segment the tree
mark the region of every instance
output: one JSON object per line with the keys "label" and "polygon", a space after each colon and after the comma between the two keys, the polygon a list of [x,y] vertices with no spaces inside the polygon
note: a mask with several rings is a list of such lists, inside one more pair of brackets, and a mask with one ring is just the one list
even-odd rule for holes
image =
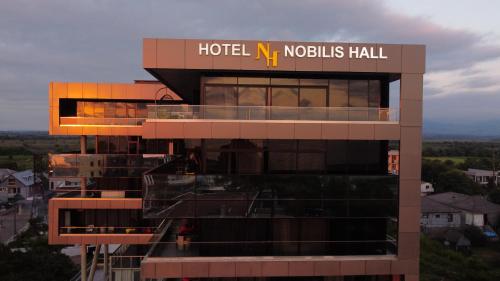
{"label": "tree", "polygon": [[488,195],[488,200],[496,204],[500,204],[500,190],[498,189],[493,189]]}
{"label": "tree", "polygon": [[424,181],[431,182],[437,192],[448,192],[450,191],[467,194],[480,194],[483,192],[482,187],[475,183],[460,170],[456,169],[454,165],[437,160],[424,160],[422,164],[422,178]]}
{"label": "tree", "polygon": [[474,246],[485,246],[487,243],[487,237],[485,236],[480,228],[476,226],[471,225],[469,226],[464,227],[463,232],[464,232],[464,236],[471,241],[471,245]]}
{"label": "tree", "polygon": [[432,240],[424,236],[421,239],[421,247],[420,268],[421,272],[420,281],[471,281],[469,280],[479,281],[500,280],[500,274],[496,271],[494,267],[490,267],[476,256],[466,256],[461,253],[449,249],[440,243]]}

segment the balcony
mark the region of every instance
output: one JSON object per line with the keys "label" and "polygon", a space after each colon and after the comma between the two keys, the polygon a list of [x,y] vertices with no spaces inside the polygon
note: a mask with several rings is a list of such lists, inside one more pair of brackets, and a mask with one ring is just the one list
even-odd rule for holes
{"label": "balcony", "polygon": [[314,218],[343,219],[350,218],[368,218],[377,220],[397,217],[398,177],[391,175],[378,175],[364,176],[352,175],[346,176],[326,175],[174,175],[155,174],[144,176],[144,217],[155,218],[272,218],[280,217],[297,218]]}
{"label": "balcony", "polygon": [[100,226],[96,226],[90,225],[92,226],[86,226],[82,227],[78,226],[67,226],[59,227],[59,232],[61,235],[68,234],[152,234],[158,229],[155,227],[142,227],[132,226],[124,227]]}
{"label": "balcony", "polygon": [[60,125],[69,126],[129,126],[140,126],[144,122],[145,118],[130,118],[126,117],[120,118],[115,118],[93,117],[82,117],[73,116],[69,117],[60,117]]}
{"label": "balcony", "polygon": [[364,121],[387,122],[399,122],[399,110],[392,108],[356,107],[294,107],[272,106],[227,106],[205,105],[148,105],[148,119],[170,120],[174,119],[189,120],[197,119],[216,120],[274,120],[272,121],[285,120],[322,121]]}
{"label": "balcony", "polygon": [[167,161],[167,156],[162,154],[109,154],[53,154],[49,156],[49,176],[54,177],[84,177],[88,178],[107,177],[141,177],[143,173],[164,163]]}

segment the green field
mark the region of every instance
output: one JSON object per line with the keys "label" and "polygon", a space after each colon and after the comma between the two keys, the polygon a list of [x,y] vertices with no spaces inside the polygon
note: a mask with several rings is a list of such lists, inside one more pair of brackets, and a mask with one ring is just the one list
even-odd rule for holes
{"label": "green field", "polygon": [[463,157],[459,156],[453,157],[446,156],[442,157],[424,157],[424,159],[431,160],[436,160],[443,161],[443,162],[448,160],[452,161],[455,165],[459,164],[464,163],[467,157]]}
{"label": "green field", "polygon": [[69,153],[79,150],[79,138],[75,137],[55,137],[39,134],[22,134],[9,135],[0,135],[0,168],[9,168],[19,171],[33,168],[33,154],[45,155],[48,153]]}
{"label": "green field", "polygon": [[4,155],[0,155],[0,168],[10,168],[9,163],[15,162],[17,165],[17,170],[22,171],[20,170],[32,169],[33,167],[33,156],[31,155],[16,155],[10,156]]}

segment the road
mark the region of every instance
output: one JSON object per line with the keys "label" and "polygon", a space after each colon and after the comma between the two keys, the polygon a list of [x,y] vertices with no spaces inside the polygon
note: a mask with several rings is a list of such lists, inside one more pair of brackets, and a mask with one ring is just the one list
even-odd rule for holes
{"label": "road", "polygon": [[18,212],[16,212],[16,205],[7,211],[1,213],[0,218],[0,242],[5,243],[17,233],[24,227],[28,224],[31,214],[32,201],[22,200],[17,203]]}

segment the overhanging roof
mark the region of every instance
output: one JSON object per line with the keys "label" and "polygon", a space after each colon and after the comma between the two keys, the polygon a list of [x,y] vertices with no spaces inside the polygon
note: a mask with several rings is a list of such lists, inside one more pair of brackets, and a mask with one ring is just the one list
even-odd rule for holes
{"label": "overhanging roof", "polygon": [[364,43],[305,42],[261,41],[231,40],[179,39],[143,39],[143,67],[155,77],[181,96],[186,101],[192,101],[193,95],[199,93],[200,76],[204,74],[217,73],[226,73],[232,75],[265,75],[278,77],[282,76],[321,77],[321,75],[351,75],[382,76],[392,80],[398,79],[402,73],[421,74],[425,72],[425,45],[407,45]]}

